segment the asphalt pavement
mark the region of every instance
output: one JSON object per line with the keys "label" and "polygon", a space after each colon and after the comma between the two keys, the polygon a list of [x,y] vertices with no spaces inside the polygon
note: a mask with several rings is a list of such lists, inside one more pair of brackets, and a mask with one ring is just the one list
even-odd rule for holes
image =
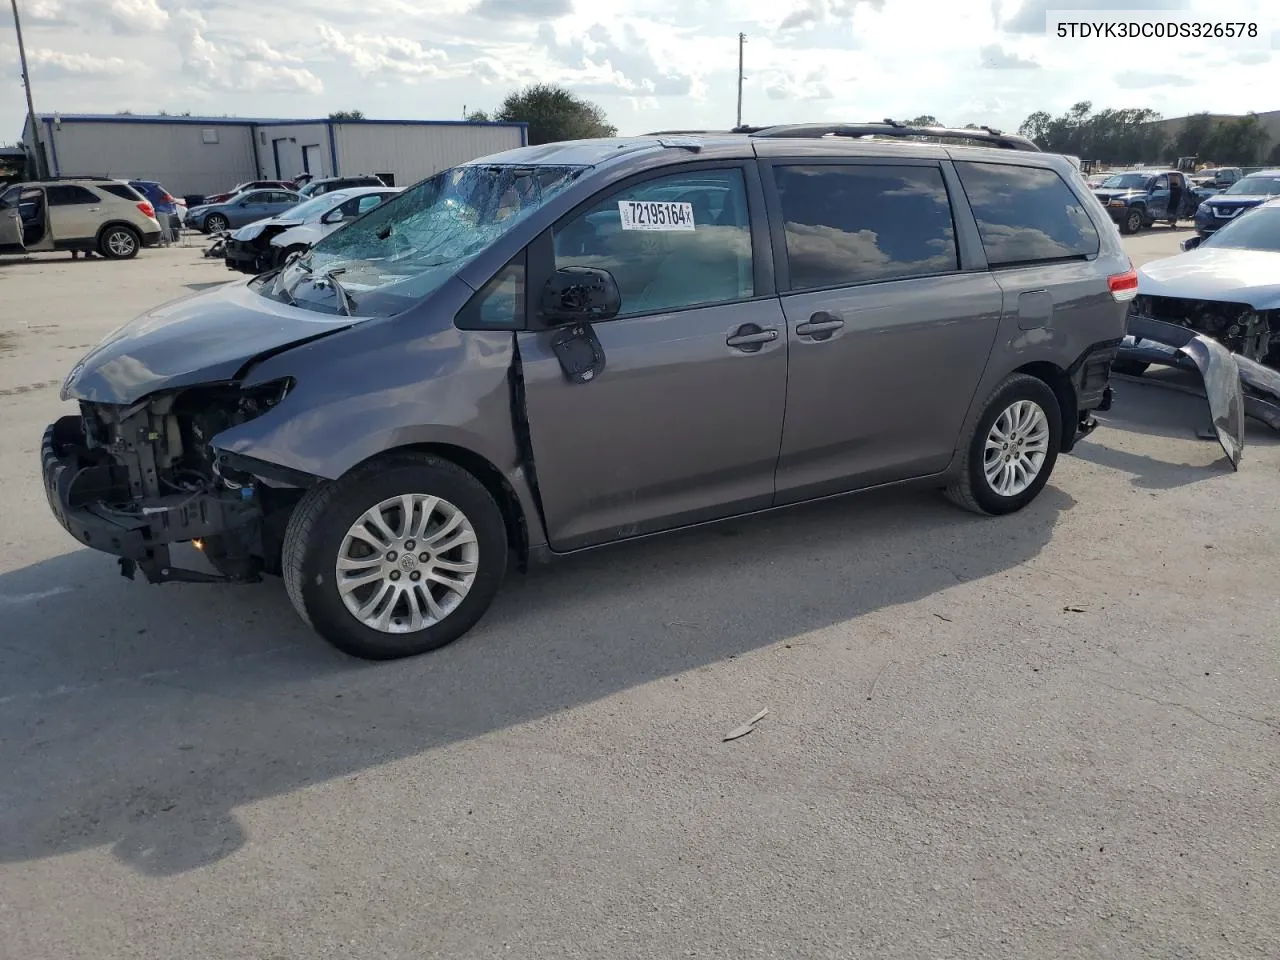
{"label": "asphalt pavement", "polygon": [[[1232,473],[1216,443],[1197,438],[1204,401],[1155,386],[1121,382],[1101,428],[1061,461],[1042,497],[1020,515],[988,520],[959,512],[928,491],[879,492],[593,553],[508,581],[492,613],[462,642],[419,659],[374,665],[343,658],[298,622],[278,581],[238,588],[126,582],[108,557],[77,547],[48,514],[37,472],[42,428],[61,413],[57,384],[92,343],[145,308],[231,277],[195,247],[171,247],[122,264],[49,256],[0,260],[0,804],[0,956],[31,960],[221,958],[965,958],[1262,958],[1280,956],[1280,596],[1280,442],[1253,424],[1239,473]],[[1125,240],[1136,262],[1171,253],[1190,231],[1160,227]],[[723,734],[767,708],[752,733],[728,743]]]}

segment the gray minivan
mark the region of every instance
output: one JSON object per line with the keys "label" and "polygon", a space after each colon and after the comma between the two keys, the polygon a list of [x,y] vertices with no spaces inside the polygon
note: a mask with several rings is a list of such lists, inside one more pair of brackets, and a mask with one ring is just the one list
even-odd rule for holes
{"label": "gray minivan", "polygon": [[[276,271],[157,308],[118,330],[73,368],[60,393],[80,408],[47,428],[42,447],[44,484],[55,516],[79,542],[117,556],[126,577],[140,569],[149,581],[248,581],[280,574],[299,615],[344,652],[373,660],[421,653],[457,639],[482,617],[509,566],[651,534],[888,484],[922,480],[978,513],[1006,514],[1026,506],[1046,484],[1058,456],[1096,424],[1090,413],[1110,403],[1109,374],[1137,281],[1113,223],[1068,161],[998,131],[949,131],[869,123],[595,140],[523,147],[442,171],[346,225]],[[201,548],[212,566],[175,564],[169,546],[187,541]]]}

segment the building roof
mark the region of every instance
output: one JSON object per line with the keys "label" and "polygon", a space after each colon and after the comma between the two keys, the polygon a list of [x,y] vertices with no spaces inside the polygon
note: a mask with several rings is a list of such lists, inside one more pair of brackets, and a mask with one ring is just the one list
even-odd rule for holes
{"label": "building roof", "polygon": [[77,113],[73,114],[45,113],[37,116],[42,122],[81,123],[125,123],[251,126],[268,126],[314,124],[453,126],[528,127],[526,122],[448,120],[399,120],[385,119],[331,120],[327,117],[311,118],[277,118],[231,117]]}

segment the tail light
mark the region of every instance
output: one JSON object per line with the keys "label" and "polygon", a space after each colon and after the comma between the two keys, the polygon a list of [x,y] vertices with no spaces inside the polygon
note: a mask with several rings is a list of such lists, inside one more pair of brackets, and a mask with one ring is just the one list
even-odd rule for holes
{"label": "tail light", "polygon": [[155,218],[155,210],[152,204],[147,201],[142,201],[137,204],[137,207],[144,216],[151,218]]}
{"label": "tail light", "polygon": [[160,202],[166,204],[171,204],[175,202],[175,198],[167,192],[163,192]]}
{"label": "tail light", "polygon": [[1108,276],[1108,286],[1113,299],[1119,303],[1131,301],[1136,297],[1138,290],[1138,277],[1130,258],[1130,268],[1127,272]]}

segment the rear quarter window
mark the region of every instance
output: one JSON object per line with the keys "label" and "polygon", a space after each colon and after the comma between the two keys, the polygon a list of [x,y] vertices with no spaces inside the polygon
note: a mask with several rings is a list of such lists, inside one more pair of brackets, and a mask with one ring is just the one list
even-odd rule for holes
{"label": "rear quarter window", "polygon": [[989,263],[993,267],[1094,256],[1101,248],[1097,230],[1080,201],[1057,172],[1050,168],[997,163],[957,161],[955,166],[975,218]]}
{"label": "rear quarter window", "polygon": [[126,184],[103,184],[99,188],[114,197],[136,203],[146,199],[140,193],[130,186]]}

